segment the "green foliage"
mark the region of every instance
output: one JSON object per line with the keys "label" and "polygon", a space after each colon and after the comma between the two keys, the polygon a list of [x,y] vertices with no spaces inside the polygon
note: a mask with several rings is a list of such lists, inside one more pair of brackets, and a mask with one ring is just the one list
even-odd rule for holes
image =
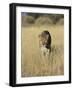
{"label": "green foliage", "polygon": [[[42,25],[53,24],[57,24],[59,21],[59,24],[63,24],[64,22],[64,15],[62,14],[44,14],[32,13],[28,13],[24,16],[22,16],[22,26],[30,25],[33,24],[38,25]],[[61,21],[61,19],[62,19],[62,20]]]}
{"label": "green foliage", "polygon": [[22,20],[21,18],[22,22],[22,26],[24,26],[30,24],[34,24],[35,19],[31,16],[22,16]]}
{"label": "green foliage", "polygon": [[34,17],[36,19],[41,16],[42,16],[42,14],[34,13],[29,13],[26,15]]}
{"label": "green foliage", "polygon": [[49,17],[45,16],[39,16],[41,17],[37,18],[35,24],[38,25],[43,25],[52,24],[53,23],[51,19]]}
{"label": "green foliage", "polygon": [[64,18],[64,15],[60,14],[50,14],[49,16],[53,22],[53,24],[55,24],[62,18]]}
{"label": "green foliage", "polygon": [[64,23],[64,19],[62,17],[58,22],[57,24],[63,25]]}

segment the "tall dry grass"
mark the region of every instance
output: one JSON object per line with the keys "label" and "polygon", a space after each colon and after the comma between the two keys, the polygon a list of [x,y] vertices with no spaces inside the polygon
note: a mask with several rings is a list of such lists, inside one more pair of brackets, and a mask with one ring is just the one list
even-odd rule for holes
{"label": "tall dry grass", "polygon": [[[48,26],[34,26],[26,27],[22,27],[21,34],[21,76],[24,77],[40,76],[48,76],[63,75],[64,73],[64,26],[62,25],[50,25]],[[41,54],[39,46],[39,40],[38,35],[43,31],[45,30],[48,30],[50,33],[52,37],[52,50],[50,54],[46,59],[46,57],[42,57]]]}

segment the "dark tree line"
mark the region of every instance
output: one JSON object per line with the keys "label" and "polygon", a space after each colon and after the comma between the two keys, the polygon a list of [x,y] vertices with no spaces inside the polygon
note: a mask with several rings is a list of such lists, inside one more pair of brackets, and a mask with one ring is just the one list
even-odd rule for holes
{"label": "dark tree line", "polygon": [[44,18],[48,18],[53,22],[51,23],[56,24],[60,19],[64,19],[64,15],[62,14],[43,14],[39,13],[41,14],[37,13],[25,13],[27,14],[23,14],[22,17],[22,24],[26,23],[30,24],[31,23],[32,24],[36,22],[36,20],[40,18],[41,16],[42,20],[44,16]]}

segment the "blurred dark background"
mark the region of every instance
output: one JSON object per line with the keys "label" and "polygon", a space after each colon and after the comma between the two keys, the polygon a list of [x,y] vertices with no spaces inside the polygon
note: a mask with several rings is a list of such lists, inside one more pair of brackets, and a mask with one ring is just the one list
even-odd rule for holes
{"label": "blurred dark background", "polygon": [[55,25],[57,24],[60,25],[64,25],[64,14],[51,14],[37,13],[28,13],[22,12],[21,15],[21,25],[24,26],[37,25],[53,25],[51,24]]}

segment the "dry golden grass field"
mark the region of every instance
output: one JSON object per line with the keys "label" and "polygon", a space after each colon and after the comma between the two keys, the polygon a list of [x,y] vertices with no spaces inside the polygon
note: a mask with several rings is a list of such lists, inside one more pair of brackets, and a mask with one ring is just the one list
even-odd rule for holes
{"label": "dry golden grass field", "polygon": [[[60,75],[64,75],[64,26],[62,25],[54,25],[44,26],[40,25],[42,26],[36,26],[22,27],[21,34],[21,76],[23,77],[27,77],[42,76],[53,76]],[[49,58],[42,57],[41,54],[39,46],[39,40],[38,35],[43,31],[45,30],[48,30],[50,32],[52,39],[52,50],[49,56],[47,57]]]}

